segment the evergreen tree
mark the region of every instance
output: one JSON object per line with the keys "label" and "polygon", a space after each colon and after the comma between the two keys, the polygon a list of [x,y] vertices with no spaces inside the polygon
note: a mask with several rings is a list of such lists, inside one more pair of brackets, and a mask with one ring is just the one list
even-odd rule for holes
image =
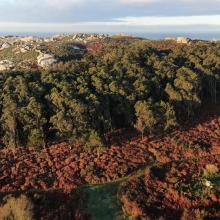
{"label": "evergreen tree", "polygon": [[176,78],[174,81],[174,86],[167,84],[167,86],[165,90],[169,96],[170,100],[175,101],[182,112],[184,110],[181,106],[180,104],[183,104],[185,106],[188,117],[193,114],[193,110],[201,104],[201,101],[199,95],[201,87],[200,86],[200,79],[199,75],[189,69],[185,67],[182,67],[177,71]]}
{"label": "evergreen tree", "polygon": [[144,101],[138,101],[135,105],[135,109],[137,120],[136,118],[135,128],[142,133],[141,134],[143,139],[143,134],[147,132],[150,133],[153,131],[154,131],[155,127],[158,122],[158,119],[154,111],[154,107],[151,101],[148,102]]}
{"label": "evergreen tree", "polygon": [[27,106],[23,107],[21,110],[20,117],[21,117],[24,128],[24,132],[28,133],[27,134],[27,143],[31,146],[45,146],[45,142],[44,127],[47,121],[46,120],[43,116],[42,109],[41,105],[37,101],[34,97],[31,97]]}
{"label": "evergreen tree", "polygon": [[19,145],[19,141],[17,129],[17,107],[16,103],[12,100],[10,96],[5,95],[3,99],[3,106],[1,118],[1,123],[3,131],[3,140],[4,144],[10,147],[15,148]]}

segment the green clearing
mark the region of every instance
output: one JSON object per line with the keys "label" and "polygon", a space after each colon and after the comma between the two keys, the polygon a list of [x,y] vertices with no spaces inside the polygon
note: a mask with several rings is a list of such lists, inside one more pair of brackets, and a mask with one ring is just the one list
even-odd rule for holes
{"label": "green clearing", "polygon": [[127,180],[128,179],[137,177],[143,175],[144,172],[147,166],[145,165],[144,165],[129,175],[121,178],[114,181],[101,184],[87,185],[83,186],[78,189],[78,191],[83,193],[86,195],[86,199],[85,206],[81,208],[86,212],[86,213],[90,215],[91,219],[92,220],[126,220],[129,218],[123,214],[122,208],[119,201],[117,197],[118,188],[122,182]]}
{"label": "green clearing", "polygon": [[80,190],[88,196],[88,199],[86,203],[86,207],[83,207],[88,214],[91,215],[91,220],[123,220],[128,219],[123,213],[121,206],[117,198],[117,192],[120,182],[114,182],[112,183],[103,184],[97,185],[91,185],[82,187]]}
{"label": "green clearing", "polygon": [[[136,170],[130,174],[124,177],[118,179],[114,181],[100,184],[95,184],[85,185],[79,188],[78,187],[78,191],[83,193],[86,197],[86,201],[84,202],[84,206],[82,207],[83,211],[90,215],[90,219],[93,220],[128,220],[129,218],[124,214],[120,203],[117,197],[118,188],[122,182],[132,178],[136,178],[143,175],[145,173],[146,169],[151,167],[156,164],[154,155],[152,155],[153,161],[149,164],[144,164],[141,166]],[[145,152],[148,153],[150,152]]]}

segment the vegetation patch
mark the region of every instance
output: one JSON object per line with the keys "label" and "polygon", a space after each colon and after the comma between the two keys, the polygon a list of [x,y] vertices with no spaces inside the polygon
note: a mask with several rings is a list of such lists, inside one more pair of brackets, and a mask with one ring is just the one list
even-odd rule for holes
{"label": "vegetation patch", "polygon": [[86,213],[88,214],[89,219],[94,220],[124,220],[128,219],[124,214],[122,211],[121,206],[117,198],[117,192],[119,184],[120,183],[114,182],[116,183],[110,183],[98,185],[90,186],[86,186],[81,188],[80,191],[87,195],[84,208]]}
{"label": "vegetation patch", "polygon": [[[218,169],[219,161],[219,157],[211,159],[217,165],[210,165],[208,160],[202,159],[199,161],[187,161],[179,163],[171,163],[165,164],[158,168],[159,167],[152,168],[151,171],[140,177],[128,181],[121,184],[119,191],[119,198],[123,205],[123,209],[126,213],[135,218],[143,218],[156,219],[160,218],[167,219],[173,218],[178,219],[202,219],[217,218],[219,215],[219,209],[216,207],[220,204],[219,191],[219,182],[214,181],[219,178],[219,173]],[[202,164],[206,164],[206,168],[202,168]]]}

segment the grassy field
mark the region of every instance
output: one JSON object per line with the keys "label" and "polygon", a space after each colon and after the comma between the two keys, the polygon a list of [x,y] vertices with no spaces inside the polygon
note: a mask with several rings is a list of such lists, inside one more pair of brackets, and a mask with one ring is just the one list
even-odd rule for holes
{"label": "grassy field", "polygon": [[[126,180],[139,177],[143,175],[149,167],[151,167],[156,164],[155,160],[154,155],[152,155],[153,161],[149,164],[144,164],[132,173],[130,175],[123,177],[111,182],[101,183],[103,184],[86,185],[79,188],[78,187],[78,191],[86,195],[85,207],[82,207],[83,211],[89,214],[91,220],[129,220],[128,216],[125,216],[122,209],[121,205],[117,197],[118,188],[122,182],[126,181]],[[150,154],[150,152],[146,151],[146,153]]]}
{"label": "grassy field", "polygon": [[103,184],[97,185],[92,185],[86,186],[80,189],[82,192],[86,194],[88,199],[86,205],[86,207],[83,207],[85,212],[90,215],[91,219],[92,220],[123,220],[128,219],[123,213],[120,203],[118,202],[117,195],[118,185],[119,187],[120,182],[114,182],[112,183]]}

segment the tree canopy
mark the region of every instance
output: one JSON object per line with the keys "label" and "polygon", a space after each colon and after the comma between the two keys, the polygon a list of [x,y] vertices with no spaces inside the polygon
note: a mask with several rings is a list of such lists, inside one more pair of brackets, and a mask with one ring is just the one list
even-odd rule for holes
{"label": "tree canopy", "polygon": [[1,100],[0,105],[1,113],[0,117],[1,123],[1,138],[5,145],[12,147],[23,146],[43,146],[49,140],[64,140],[73,143],[90,144],[94,146],[102,145],[106,134],[119,128],[135,128],[143,134],[158,131],[162,132],[174,128],[180,119],[188,119],[195,115],[200,108],[208,103],[218,104],[219,100],[220,86],[220,45],[206,42],[200,42],[189,45],[180,45],[172,46],[165,42],[138,41],[130,43],[129,42],[103,48],[101,52],[94,55],[87,55],[80,59],[61,64],[54,65],[51,69],[34,72],[6,72],[1,74],[0,93]]}

